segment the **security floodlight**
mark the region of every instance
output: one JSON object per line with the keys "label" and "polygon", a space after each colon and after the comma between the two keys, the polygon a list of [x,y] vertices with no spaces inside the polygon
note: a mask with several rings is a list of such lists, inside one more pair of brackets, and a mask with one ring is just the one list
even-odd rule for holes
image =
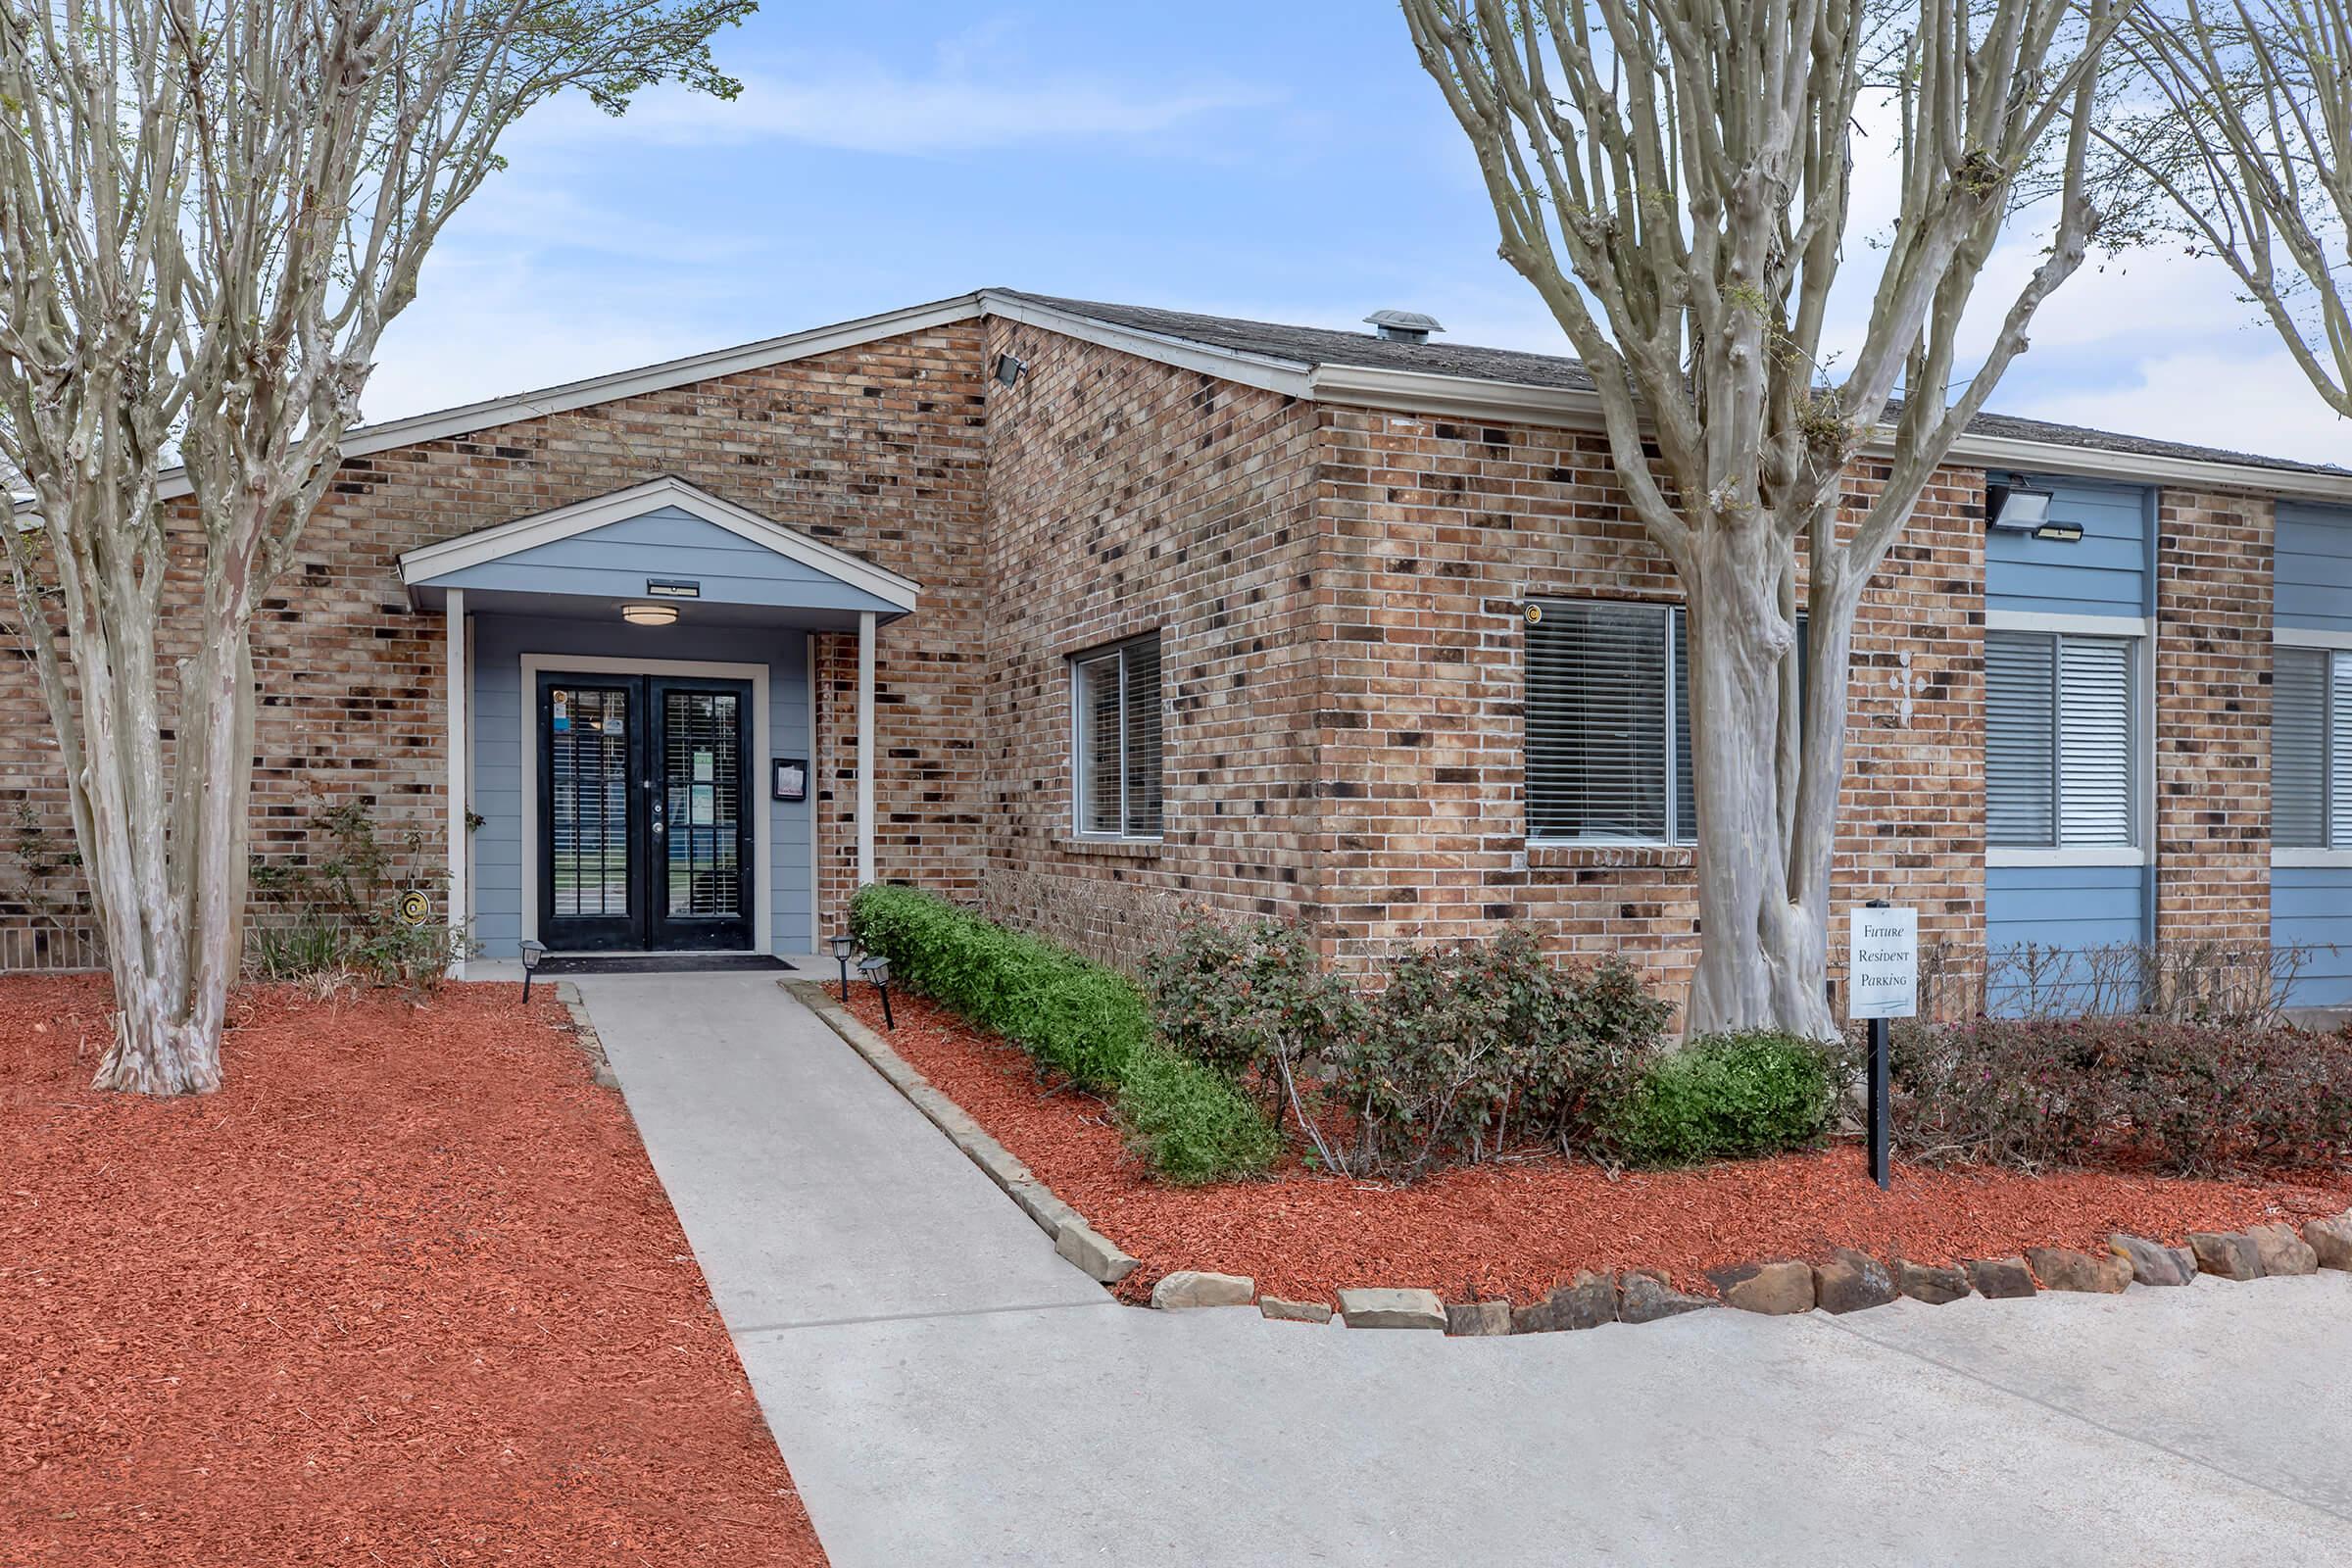
{"label": "security floodlight", "polygon": [[1000,354],[995,367],[995,379],[1007,388],[1014,387],[1028,368],[1026,362],[1010,354]]}
{"label": "security floodlight", "polygon": [[2049,523],[2053,494],[2048,490],[2016,485],[1993,484],[1986,487],[1986,519],[1988,528],[1995,531],[2036,533]]}

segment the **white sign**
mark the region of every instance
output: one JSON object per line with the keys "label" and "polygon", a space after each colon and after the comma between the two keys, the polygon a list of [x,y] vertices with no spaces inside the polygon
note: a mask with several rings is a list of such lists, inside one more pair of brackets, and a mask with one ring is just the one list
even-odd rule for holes
{"label": "white sign", "polygon": [[1915,907],[1855,907],[1851,912],[1848,1017],[1855,1019],[1909,1017],[1917,1013],[1918,918]]}

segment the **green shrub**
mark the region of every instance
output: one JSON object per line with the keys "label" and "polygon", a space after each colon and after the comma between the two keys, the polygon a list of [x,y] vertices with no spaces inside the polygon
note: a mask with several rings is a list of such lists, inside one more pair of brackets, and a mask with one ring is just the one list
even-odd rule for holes
{"label": "green shrub", "polygon": [[1812,1144],[1826,1131],[1835,1106],[1837,1082],[1831,1054],[1817,1043],[1772,1031],[1760,1030],[1705,1037],[1652,1061],[1613,1119],[1619,1150],[1631,1163],[1674,1166],[1712,1159],[1760,1156]]}
{"label": "green shrub", "polygon": [[1280,1139],[1265,1117],[1222,1072],[1175,1055],[1153,1042],[1144,999],[1128,977],[1039,938],[1004,928],[935,896],[907,888],[868,885],[852,900],[851,932],[862,948],[891,960],[894,978],[1024,1050],[1041,1067],[1112,1099],[1133,1146],[1167,1179],[1191,1185],[1264,1169],[1279,1152]]}
{"label": "green shrub", "polygon": [[1135,986],[1122,975],[1043,940],[998,926],[934,895],[906,888],[871,885],[859,890],[852,904],[851,932],[864,950],[889,958],[895,977],[973,1022],[1018,1045],[1037,1061],[1092,1091],[1109,1093],[1122,1082],[1128,1057],[1151,1037],[1150,1019]]}
{"label": "green shrub", "polygon": [[1281,1071],[1319,1067],[1330,1059],[1340,1044],[1362,1034],[1367,1010],[1347,980],[1326,970],[1304,925],[1269,919],[1232,926],[1198,911],[1183,920],[1170,946],[1145,959],[1154,1021],[1170,1048],[1239,1083],[1256,1083],[1271,1095],[1281,1095]]}
{"label": "green shrub", "polygon": [[1152,1043],[1136,1051],[1129,1058],[1127,1076],[1120,1089],[1116,1105],[1132,1147],[1168,1180],[1188,1186],[1265,1170],[1279,1156],[1282,1142],[1273,1124],[1220,1073]]}

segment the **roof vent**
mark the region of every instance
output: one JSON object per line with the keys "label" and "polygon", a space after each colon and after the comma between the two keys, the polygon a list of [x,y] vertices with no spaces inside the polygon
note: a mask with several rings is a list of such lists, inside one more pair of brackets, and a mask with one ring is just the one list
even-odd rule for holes
{"label": "roof vent", "polygon": [[1427,315],[1393,309],[1383,309],[1362,319],[1374,326],[1381,339],[1415,344],[1426,343],[1431,333],[1445,330],[1437,320]]}

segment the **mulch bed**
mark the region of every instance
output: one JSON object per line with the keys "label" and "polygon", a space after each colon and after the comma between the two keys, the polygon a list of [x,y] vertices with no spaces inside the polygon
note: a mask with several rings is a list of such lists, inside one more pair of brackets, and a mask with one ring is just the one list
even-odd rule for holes
{"label": "mulch bed", "polygon": [[108,1026],[104,982],[76,977],[0,979],[0,1563],[228,1565],[821,1564],[825,1561],[673,1213],[615,1092],[598,1089],[545,988],[525,1012],[513,986],[454,987],[422,1008],[378,992],[322,1003],[282,987],[236,997],[220,1094],[166,1103],[87,1090]]}
{"label": "mulch bed", "polygon": [[[1527,1305],[1580,1270],[1657,1269],[1686,1289],[1707,1293],[1706,1268],[1784,1255],[1819,1261],[1837,1245],[1935,1264],[2012,1254],[2031,1245],[2101,1250],[2114,1230],[2177,1244],[2191,1230],[2223,1230],[2341,1212],[2352,1200],[2352,1177],[2321,1174],[2306,1182],[2198,1182],[2097,1171],[2034,1176],[1998,1169],[1949,1170],[1896,1163],[1892,1192],[1882,1193],[1868,1180],[1858,1146],[1667,1172],[1619,1172],[1546,1153],[1442,1173],[1403,1189],[1291,1166],[1266,1179],[1186,1190],[1156,1183],[1126,1153],[1106,1104],[1072,1089],[1047,1090],[1022,1053],[921,998],[893,996],[899,1026],[890,1043],[1106,1236],[1142,1260],[1116,1294],[1143,1301],[1160,1275],[1184,1267],[1252,1276],[1261,1294],[1328,1301],[1343,1287],[1427,1287],[1450,1300],[1501,1298]],[[877,1031],[884,1023],[870,987],[853,987],[853,1010]]]}

